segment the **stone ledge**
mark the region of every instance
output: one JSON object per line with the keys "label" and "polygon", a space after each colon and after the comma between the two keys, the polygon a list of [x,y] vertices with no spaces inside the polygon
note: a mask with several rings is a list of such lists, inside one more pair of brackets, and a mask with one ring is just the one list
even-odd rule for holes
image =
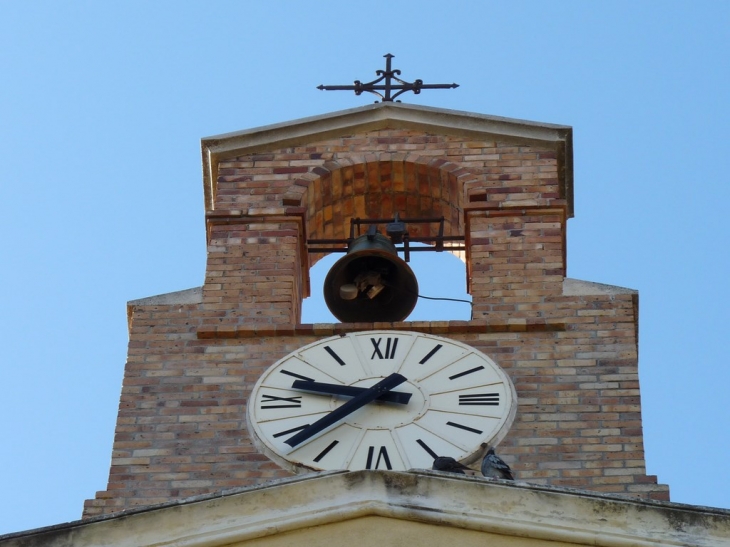
{"label": "stone ledge", "polygon": [[570,278],[565,278],[563,284],[563,296],[588,296],[601,295],[638,294],[638,290],[617,286],[605,284]]}
{"label": "stone ledge", "polygon": [[496,545],[511,544],[529,546],[568,544],[598,547],[667,547],[672,546],[725,547],[730,533],[730,511],[719,509],[662,502],[635,500],[577,490],[532,485],[525,483],[463,476],[424,470],[404,472],[378,471],[334,472],[302,475],[250,488],[195,498],[0,537],[2,547],[101,547],[144,547],[177,545],[189,547],[221,547],[251,541],[250,545],[273,545],[259,540],[277,537],[288,542],[276,544],[331,545],[341,538],[342,524],[352,525],[369,516],[365,540],[352,545]]}
{"label": "stone ledge", "polygon": [[553,332],[566,330],[566,324],[562,321],[557,322],[539,319],[517,319],[506,322],[492,323],[482,320],[468,321],[439,321],[337,323],[337,324],[322,323],[312,324],[268,324],[224,325],[200,328],[196,331],[198,339],[249,338],[263,336],[331,336],[339,334],[368,330],[390,330],[413,331],[436,335],[474,333],[537,332]]}

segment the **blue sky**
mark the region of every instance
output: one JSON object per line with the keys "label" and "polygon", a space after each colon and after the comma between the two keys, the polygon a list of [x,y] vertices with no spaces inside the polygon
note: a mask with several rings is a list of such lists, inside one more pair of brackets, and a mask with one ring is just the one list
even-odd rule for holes
{"label": "blue sky", "polygon": [[[0,2],[0,246],[4,266],[0,271],[0,330],[4,344],[0,359],[0,444],[0,534],[79,519],[84,501],[105,488],[126,351],[126,301],[202,285],[205,253],[200,138],[368,104],[372,97],[317,91],[316,86],[372,79],[389,51],[406,80],[460,83],[459,89],[403,96],[404,102],[573,126],[575,150],[575,216],[568,224],[568,276],[640,290],[640,369],[648,472],[671,486],[673,501],[730,508],[727,388],[730,384],[727,350],[729,191],[730,3],[711,1],[676,2],[480,1],[260,2],[125,1]],[[306,303],[308,321],[327,320],[321,297]],[[440,297],[443,287],[426,272],[418,276],[424,293]]]}

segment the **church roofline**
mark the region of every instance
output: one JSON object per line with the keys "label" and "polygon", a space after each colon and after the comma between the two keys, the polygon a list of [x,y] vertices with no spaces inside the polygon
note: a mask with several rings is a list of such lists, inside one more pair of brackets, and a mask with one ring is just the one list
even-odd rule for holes
{"label": "church roofline", "polygon": [[572,212],[573,191],[572,126],[550,124],[439,108],[387,102],[374,104],[361,107],[208,137],[201,139],[205,201],[207,210],[213,210],[214,186],[217,180],[215,170],[219,161],[241,155],[261,152],[273,149],[294,146],[353,133],[386,129],[412,129],[433,133],[467,135],[475,137],[540,145],[556,150],[562,164],[561,175],[566,197]]}
{"label": "church roofline", "polygon": [[570,278],[565,278],[563,284],[563,294],[572,296],[583,295],[610,295],[625,294],[638,295],[638,291],[634,289],[594,282]]}
{"label": "church roofline", "polygon": [[569,489],[456,475],[423,470],[407,472],[364,471],[348,472],[337,471],[302,475],[253,487],[179,501],[0,537],[0,547],[62,546],[67,547],[181,545],[189,547],[223,545],[371,516],[450,527],[456,535],[458,529],[540,540],[609,547],[693,545],[707,547],[724,546],[730,534],[730,511],[726,510],[664,502],[655,502]]}

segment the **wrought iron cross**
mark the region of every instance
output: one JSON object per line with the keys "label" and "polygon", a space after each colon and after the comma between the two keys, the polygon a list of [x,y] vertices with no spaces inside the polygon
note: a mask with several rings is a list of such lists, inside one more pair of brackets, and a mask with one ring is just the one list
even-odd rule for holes
{"label": "wrought iron cross", "polygon": [[[382,102],[393,102],[396,97],[408,91],[412,91],[416,94],[420,94],[422,89],[445,89],[458,87],[457,83],[449,84],[424,84],[421,79],[417,79],[412,83],[406,82],[399,78],[401,71],[397,69],[393,70],[391,67],[391,59],[395,56],[391,54],[386,54],[386,67],[385,71],[377,69],[376,74],[380,77],[368,83],[363,83],[359,80],[355,80],[353,85],[321,85],[316,89],[325,90],[353,90],[357,96],[364,92],[368,92],[379,96]],[[392,94],[393,90],[397,93]]]}

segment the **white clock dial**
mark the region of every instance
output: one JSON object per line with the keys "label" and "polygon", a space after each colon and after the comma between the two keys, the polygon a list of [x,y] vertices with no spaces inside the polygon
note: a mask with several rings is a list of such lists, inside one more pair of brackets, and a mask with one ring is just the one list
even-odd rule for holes
{"label": "white clock dial", "polygon": [[[495,444],[505,436],[515,415],[516,393],[506,373],[486,355],[463,343],[440,337],[418,333],[395,331],[369,331],[328,338],[303,347],[277,362],[264,373],[254,387],[248,403],[247,421],[254,440],[261,450],[278,463],[295,471],[334,469],[391,469],[430,468],[436,456],[451,456],[463,462],[471,462],[480,456],[487,444]],[[396,386],[375,392],[381,382]]]}

